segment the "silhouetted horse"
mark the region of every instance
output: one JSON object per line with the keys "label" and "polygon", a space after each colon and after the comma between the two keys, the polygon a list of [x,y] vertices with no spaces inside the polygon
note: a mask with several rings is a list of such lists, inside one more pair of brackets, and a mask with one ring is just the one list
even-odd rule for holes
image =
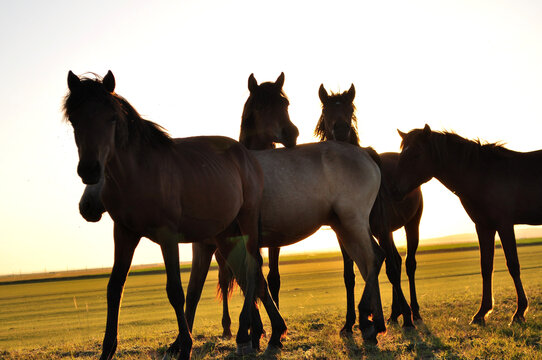
{"label": "silhouetted horse", "polygon": [[[380,180],[375,185],[373,176],[380,177],[378,167],[365,150],[348,144],[330,143],[303,144],[292,148],[251,151],[259,162],[264,173],[264,193],[262,201],[262,217],[263,247],[275,248],[295,243],[307,237],[324,225],[330,225],[337,233],[340,243],[353,258],[367,283],[359,305],[361,330],[365,339],[376,340],[376,335],[367,316],[372,310],[376,332],[384,331],[385,327],[382,314],[377,282],[373,283],[372,274],[377,273],[382,260],[381,250],[371,237],[368,217],[380,186]],[[265,83],[258,85],[252,74],[249,79],[250,95],[244,107],[240,136],[241,142],[253,147],[268,149],[274,147],[273,142],[278,141],[292,145],[298,132],[287,116],[288,102],[282,90],[283,75],[274,83]],[[192,320],[205,278],[199,275],[205,273],[200,267],[209,268],[213,249],[197,245],[192,247],[195,253],[208,253],[206,263],[193,263],[193,268],[199,269],[191,274],[187,296],[187,319]],[[278,277],[278,251],[270,254],[270,268],[269,282]],[[373,304],[369,308],[367,302],[370,296],[368,291],[373,292]],[[202,254],[198,259],[206,258]],[[226,328],[230,324],[223,322]],[[276,290],[278,295],[279,281]]]}
{"label": "silhouetted horse", "polygon": [[[405,229],[407,246],[406,271],[409,279],[411,307],[414,320],[421,320],[416,293],[415,282],[416,261],[415,256],[419,241],[419,226],[423,208],[423,199],[421,191],[419,186],[410,192],[400,201],[388,201],[385,210],[389,226],[387,235],[393,242],[393,236],[392,232],[402,227]],[[349,90],[341,93],[328,93],[322,84],[319,89],[319,95],[322,105],[322,113],[315,130],[315,134],[322,141],[333,140],[346,142],[359,146],[359,138],[357,130],[357,119],[355,113],[356,109],[354,104],[355,88],[353,83]],[[400,154],[388,152],[380,154],[382,177],[382,181],[389,190],[394,187],[395,168]],[[344,258],[344,278],[347,291],[347,297],[353,305],[354,299],[355,276],[351,259]],[[393,300],[390,321],[395,322],[401,313],[397,295],[393,291]],[[398,257],[399,277],[401,266],[401,256]],[[355,320],[355,313],[351,313],[354,318],[347,322],[353,324]],[[371,213],[371,222],[375,222],[375,214]],[[394,245],[391,251],[398,256]],[[378,239],[382,239],[381,234],[374,234]],[[272,295],[271,282],[269,285]]]}
{"label": "silhouetted horse", "polygon": [[467,213],[475,224],[479,242],[483,283],[483,291],[480,309],[473,317],[471,323],[484,324],[486,316],[493,308],[492,284],[495,232],[499,234],[509,270],[514,282],[517,294],[517,308],[511,322],[524,322],[528,303],[520,277],[520,270],[513,224],[541,225],[542,219],[542,151],[524,153],[512,151],[496,144],[482,144],[478,141],[470,141],[452,133],[432,131],[427,124],[423,129],[415,129],[406,134],[398,131],[402,138],[401,152],[397,169],[398,175],[396,185],[396,190],[399,197],[435,177],[447,188],[458,196]]}
{"label": "silhouetted horse", "polygon": [[102,81],[78,77],[70,71],[68,75],[69,92],[64,101],[65,116],[72,125],[79,154],[78,174],[85,184],[96,184],[104,177],[101,199],[114,222],[115,257],[107,291],[108,313],[101,359],[111,359],[117,347],[118,319],[121,297],[134,252],[142,236],[160,244],[166,268],[168,298],[176,313],[179,331],[177,338],[167,351],[165,358],[190,359],[192,341],[184,313],[184,295],[180,277],[178,243],[205,241],[212,238],[230,265],[246,295],[242,311],[237,339],[238,344],[250,343],[251,336],[259,338],[263,330],[254,315],[257,311],[255,304],[256,296],[260,297],[270,317],[273,330],[269,346],[281,347],[280,337],[286,332],[286,325],[271,298],[261,271],[261,259],[258,246],[258,220],[264,178],[258,164],[242,145],[231,139],[223,137],[197,137],[181,139],[171,139],[160,126],[141,118],[137,112],[125,99],[114,93],[115,81],[113,74],[109,71]]}
{"label": "silhouetted horse", "polygon": [[[308,144],[294,148],[250,152],[258,159],[264,170],[265,186],[262,207],[262,219],[264,235],[262,246],[275,248],[297,242],[313,233],[322,225],[329,224],[342,237],[338,240],[353,257],[366,282],[359,308],[360,314],[360,327],[365,339],[376,341],[377,332],[385,331],[377,277],[383,258],[383,252],[371,237],[368,225],[368,216],[377,194],[380,182],[380,171],[365,151],[347,144],[330,144]],[[262,141],[281,142],[288,145],[294,144],[298,134],[297,129],[290,121],[287,110],[288,101],[282,90],[284,78],[282,74],[275,83],[265,83],[258,85],[252,74],[249,79],[251,94],[245,106],[240,137],[247,143],[256,139]],[[213,253],[217,249],[213,244],[194,243],[192,269],[186,300],[186,315],[189,328],[192,327],[194,316]],[[228,275],[219,252],[216,252],[220,270],[219,283],[227,290]],[[229,329],[230,324],[227,305],[225,301],[223,323],[225,334]],[[86,209],[98,209],[98,206],[80,206]],[[253,339],[253,347],[258,348],[258,342]],[[225,300],[229,291],[223,290]],[[374,323],[368,319],[372,314]],[[80,202],[89,201],[83,197]]]}

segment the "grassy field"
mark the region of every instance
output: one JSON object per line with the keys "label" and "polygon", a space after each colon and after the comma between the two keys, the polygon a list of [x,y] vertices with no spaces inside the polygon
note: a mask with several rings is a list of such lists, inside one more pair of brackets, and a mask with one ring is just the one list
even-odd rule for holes
{"label": "grassy field", "polygon": [[[364,346],[358,330],[352,338],[339,337],[345,314],[345,293],[342,277],[342,262],[339,254],[327,254],[281,257],[282,288],[281,295],[281,311],[289,327],[281,359],[349,359],[371,358],[394,359],[480,359],[493,358],[542,359],[542,242],[535,241],[518,248],[522,270],[522,278],[530,303],[526,324],[508,326],[515,307],[515,293],[512,281],[507,271],[502,250],[496,250],[494,281],[495,306],[485,327],[469,326],[470,318],[478,308],[481,297],[481,281],[478,250],[434,249],[419,254],[417,280],[419,301],[424,322],[416,324],[418,329],[406,331],[398,326],[389,326],[386,334],[378,336],[379,346]],[[97,273],[89,277],[73,276],[66,280],[2,283],[0,287],[0,359],[93,359],[99,356],[105,322],[107,277]],[[132,273],[127,282],[121,313],[117,359],[159,359],[176,334],[176,319],[165,292],[165,275],[159,268]],[[215,296],[216,292],[217,272],[213,269],[209,274],[198,310],[194,327],[193,359],[211,359],[234,358],[235,341],[221,339],[221,307]],[[391,288],[382,272],[380,280],[385,317],[390,314]],[[232,330],[236,329],[242,298],[236,291],[231,301]],[[362,281],[358,273],[356,291],[358,300],[361,293]],[[181,277],[186,290],[189,273],[184,271]],[[403,288],[408,297],[408,284],[403,274]],[[270,329],[266,315],[262,314],[266,329]]]}

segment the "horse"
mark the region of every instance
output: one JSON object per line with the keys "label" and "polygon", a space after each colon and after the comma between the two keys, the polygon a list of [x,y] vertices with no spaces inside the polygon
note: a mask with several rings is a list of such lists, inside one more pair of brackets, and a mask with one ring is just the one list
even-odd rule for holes
{"label": "horse", "polygon": [[158,125],[142,118],[128,101],[114,92],[116,82],[111,70],[102,79],[80,78],[70,71],[67,78],[69,91],[63,101],[64,118],[72,125],[79,156],[77,172],[85,185],[97,184],[103,176],[101,201],[114,222],[114,238],[115,250],[114,263],[107,288],[107,321],[100,359],[111,359],[116,351],[120,303],[124,285],[136,247],[143,236],[160,245],[166,269],[168,298],[176,314],[179,332],[177,338],[168,348],[164,358],[190,359],[192,340],[184,312],[184,295],[180,276],[178,243],[213,241],[227,260],[245,294],[236,341],[241,350],[255,336],[259,337],[263,330],[254,315],[256,296],[261,299],[270,318],[272,333],[268,347],[282,347],[280,338],[286,331],[286,325],[271,297],[261,270],[261,256],[259,252],[258,220],[263,187],[263,176],[258,164],[242,145],[230,138],[216,136],[173,139]]}
{"label": "horse", "polygon": [[[360,313],[360,329],[365,340],[375,343],[377,334],[385,331],[377,276],[384,258],[383,251],[372,238],[368,226],[368,214],[376,198],[380,182],[380,170],[364,150],[345,144],[322,144],[306,144],[293,148],[259,151],[250,151],[265,169],[264,174],[265,182],[262,209],[262,226],[265,234],[261,246],[275,248],[297,242],[315,232],[322,225],[329,224],[342,236],[339,240],[353,257],[366,283],[358,309]],[[275,83],[263,83],[259,85],[252,74],[249,78],[249,89],[252,93],[247,100],[242,121],[240,138],[247,144],[252,141],[280,142],[291,147],[298,135],[297,128],[290,122],[287,110],[289,103],[282,89],[284,78],[282,73]],[[228,273],[223,264],[223,259],[214,244],[194,243],[192,267],[186,298],[186,316],[189,329],[192,329],[196,309],[214,252],[219,265],[219,282],[222,288],[224,304],[223,319],[224,335],[229,331],[230,322],[227,303],[228,293]],[[270,261],[271,270],[269,280],[271,284],[273,272],[278,275],[278,259],[274,262]],[[299,193],[287,188],[289,183],[298,185],[305,192]],[[258,348],[258,341],[253,337],[253,348]],[[327,193],[320,197],[322,187]],[[360,204],[366,204],[365,208],[358,209]],[[345,186],[336,183],[339,179]],[[284,109],[277,113],[277,107]],[[83,197],[80,202],[89,201]],[[354,207],[353,200],[359,201]],[[84,207],[91,210],[97,207]],[[290,207],[291,211],[283,212]],[[283,169],[280,173],[275,169]]]}
{"label": "horse", "polygon": [[479,141],[471,141],[451,132],[435,132],[426,124],[423,129],[415,129],[406,134],[398,130],[402,139],[401,150],[398,163],[395,194],[399,198],[434,177],[448,189],[458,196],[465,210],[475,225],[479,243],[483,285],[481,305],[471,320],[471,324],[485,325],[487,315],[493,310],[492,280],[495,243],[495,233],[499,234],[509,272],[514,282],[517,296],[517,308],[512,318],[512,323],[524,323],[528,304],[527,298],[522,284],[514,230],[514,224],[542,225],[542,170],[539,166],[542,162],[542,151],[516,152],[494,143],[483,144]]}
{"label": "horse", "polygon": [[[282,90],[283,78],[282,73],[275,83],[269,82],[259,85],[252,74],[249,78],[248,85],[250,94],[245,104],[241,123],[240,140],[249,146],[267,150],[249,150],[261,165],[264,175],[264,191],[262,201],[262,247],[277,248],[295,243],[311,235],[323,225],[330,225],[337,234],[339,242],[356,263],[366,283],[358,309],[360,313],[360,327],[364,339],[376,342],[376,334],[385,331],[378,284],[374,276],[378,273],[384,257],[383,251],[371,236],[368,217],[377,197],[380,186],[380,169],[366,150],[343,143],[315,143],[275,149],[273,142],[279,140],[287,146],[293,144],[292,133],[297,138],[297,131],[287,116],[288,101]],[[207,253],[207,260],[194,263],[189,284],[187,296],[187,318],[193,320],[205,278],[202,268],[209,269],[213,249],[194,244],[193,252],[197,254]],[[278,278],[278,251],[274,254],[270,252],[270,269],[269,285],[272,290],[272,277]],[[278,280],[274,300],[278,300]],[[372,310],[373,322],[367,319]],[[197,259],[205,259],[204,255],[198,255]],[[276,134],[291,134],[280,137]],[[372,296],[372,304],[367,303]],[[227,300],[227,296],[223,296],[223,301]]]}
{"label": "horse", "polygon": [[[423,199],[421,189],[417,187],[411,191],[400,201],[389,201],[385,209],[389,227],[386,233],[393,243],[393,236],[392,232],[403,227],[406,233],[407,253],[405,264],[409,281],[410,297],[410,303],[413,319],[418,321],[422,319],[419,310],[415,286],[416,252],[419,242],[419,227],[423,209]],[[360,147],[360,142],[357,127],[356,108],[354,104],[355,88],[353,84],[348,90],[341,93],[328,93],[322,83],[318,92],[322,107],[322,113],[315,129],[315,135],[322,141],[333,140],[346,142]],[[379,154],[381,162],[382,181],[388,189],[392,189],[395,181],[395,168],[399,157],[398,153],[388,152]],[[351,260],[345,259],[344,278],[347,290],[347,298],[353,298],[353,291],[355,284],[355,277]],[[395,324],[400,314],[399,300],[393,291],[392,310],[389,321]],[[397,260],[399,276],[401,272],[401,256]],[[393,247],[394,256],[398,257],[395,247]],[[373,212],[370,221],[374,221],[375,216]],[[383,239],[377,233],[377,239]]]}

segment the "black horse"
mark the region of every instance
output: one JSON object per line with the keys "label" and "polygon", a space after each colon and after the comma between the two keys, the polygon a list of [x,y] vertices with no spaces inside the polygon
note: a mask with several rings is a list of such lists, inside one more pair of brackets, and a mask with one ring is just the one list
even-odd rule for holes
{"label": "black horse", "polygon": [[471,323],[484,324],[486,315],[493,309],[492,283],[495,235],[499,234],[510,274],[513,279],[517,294],[517,308],[511,322],[524,323],[528,303],[520,277],[520,270],[513,224],[541,225],[542,219],[542,151],[523,153],[509,150],[498,144],[482,144],[478,141],[471,141],[449,132],[434,132],[426,124],[423,129],[415,129],[406,134],[399,131],[402,138],[401,152],[397,169],[396,191],[399,198],[434,177],[458,197],[467,213],[475,224],[479,242],[483,283],[483,291],[481,305],[477,313],[473,316]]}

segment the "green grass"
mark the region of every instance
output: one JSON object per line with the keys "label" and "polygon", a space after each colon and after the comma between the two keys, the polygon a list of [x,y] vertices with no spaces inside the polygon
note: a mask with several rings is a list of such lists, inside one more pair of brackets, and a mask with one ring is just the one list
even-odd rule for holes
{"label": "green grass", "polygon": [[[345,312],[345,292],[342,277],[342,261],[339,254],[313,254],[304,262],[301,255],[281,257],[281,311],[289,327],[281,359],[298,359],[378,358],[387,359],[469,359],[504,358],[531,359],[542,358],[541,336],[542,332],[542,244],[538,242],[518,248],[522,270],[522,280],[530,302],[526,325],[508,326],[515,307],[515,291],[501,250],[496,251],[494,282],[495,305],[485,327],[467,325],[477,309],[481,298],[481,281],[478,250],[450,251],[421,251],[418,256],[417,286],[423,321],[416,330],[406,331],[397,326],[389,326],[387,334],[378,336],[379,346],[364,346],[358,330],[352,338],[339,337],[339,331],[343,324]],[[0,359],[96,359],[99,355],[105,323],[107,277],[100,276],[58,281],[7,284],[0,285]],[[165,275],[159,267],[150,272],[131,275],[127,282],[121,310],[117,359],[159,359],[177,333],[175,316],[165,294]],[[234,358],[235,341],[221,339],[221,306],[215,297],[217,273],[215,268],[209,274],[195,320],[193,359]],[[385,316],[389,315],[391,303],[391,288],[382,272],[380,282]],[[233,331],[237,327],[242,298],[236,290],[230,304]],[[359,273],[356,279],[356,292],[358,300],[363,286]],[[182,280],[186,290],[189,272],[182,272]],[[403,288],[408,298],[408,284],[403,274]],[[262,311],[265,329],[271,330],[267,318]]]}

